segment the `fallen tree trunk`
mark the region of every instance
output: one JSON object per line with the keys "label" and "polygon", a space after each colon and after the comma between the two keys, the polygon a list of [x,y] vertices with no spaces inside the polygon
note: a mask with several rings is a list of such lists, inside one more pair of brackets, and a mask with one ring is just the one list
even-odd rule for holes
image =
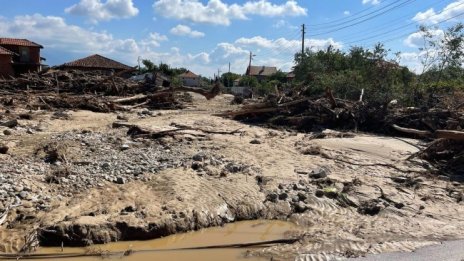
{"label": "fallen tree trunk", "polygon": [[400,132],[417,135],[417,136],[424,137],[432,137],[432,133],[428,131],[416,130],[417,129],[407,128],[401,127],[395,124],[393,124],[392,127],[396,130]]}
{"label": "fallen tree trunk", "polygon": [[408,128],[404,128],[397,125],[392,125],[393,128],[398,131],[410,134],[413,134],[421,137],[432,138],[446,139],[460,141],[464,141],[464,132],[460,131],[446,130],[436,130],[435,132],[425,131],[414,129]]}

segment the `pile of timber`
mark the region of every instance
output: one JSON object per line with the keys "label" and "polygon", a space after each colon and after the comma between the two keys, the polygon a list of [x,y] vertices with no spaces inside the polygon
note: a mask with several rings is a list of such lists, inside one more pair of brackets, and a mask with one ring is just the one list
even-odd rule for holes
{"label": "pile of timber", "polygon": [[119,110],[129,110],[134,108],[143,107],[154,109],[176,109],[183,108],[188,99],[180,93],[191,92],[199,93],[209,99],[213,98],[221,91],[218,83],[210,90],[185,87],[166,87],[164,77],[162,86],[158,84],[157,76],[141,81],[134,81],[119,77],[128,71],[112,75],[108,75],[103,72],[94,71],[90,72],[78,71],[71,71],[51,70],[45,73],[33,73],[25,74],[20,77],[0,80],[0,107],[8,108],[18,106],[30,109],[82,109],[97,112],[109,112]]}

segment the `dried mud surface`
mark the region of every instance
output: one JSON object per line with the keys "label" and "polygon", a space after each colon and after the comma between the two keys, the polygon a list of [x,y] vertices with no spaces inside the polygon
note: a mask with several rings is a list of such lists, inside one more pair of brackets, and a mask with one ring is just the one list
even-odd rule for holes
{"label": "dried mud surface", "polygon": [[[291,245],[280,245],[258,250],[249,251],[248,255],[272,257],[276,260],[326,260],[395,251],[411,251],[419,247],[435,244],[443,240],[462,239],[464,234],[464,206],[462,202],[463,184],[449,181],[444,177],[430,176],[425,162],[407,160],[422,144],[415,140],[359,134],[339,138],[337,132],[328,132],[325,139],[315,139],[313,135],[263,128],[213,116],[217,112],[235,107],[230,104],[232,97],[223,95],[209,101],[195,95],[193,107],[180,111],[139,111],[124,115],[91,113],[86,111],[65,112],[68,117],[59,117],[49,112],[32,112],[32,119],[24,120],[8,134],[0,137],[10,149],[7,155],[0,154],[1,210],[14,206],[8,213],[7,220],[0,228],[0,252],[16,252],[24,246],[24,236],[38,229],[38,238],[42,245],[82,246],[113,241],[151,239],[177,233],[241,220],[264,219],[290,220],[300,227],[290,236],[302,238],[299,242]],[[127,122],[157,131],[172,129],[173,123],[214,131],[232,131],[240,129],[240,134],[207,134],[197,131],[188,131],[159,139],[129,138],[126,128],[112,128],[112,122],[127,117]]]}

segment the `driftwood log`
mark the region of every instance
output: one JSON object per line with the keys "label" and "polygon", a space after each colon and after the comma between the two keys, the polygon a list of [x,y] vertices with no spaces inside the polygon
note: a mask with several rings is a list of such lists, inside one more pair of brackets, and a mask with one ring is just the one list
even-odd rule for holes
{"label": "driftwood log", "polygon": [[414,129],[410,128],[404,128],[397,125],[392,125],[392,127],[396,130],[400,132],[417,135],[418,136],[428,138],[449,139],[449,140],[464,141],[464,132],[460,131],[446,130],[437,130],[434,132],[419,130]]}

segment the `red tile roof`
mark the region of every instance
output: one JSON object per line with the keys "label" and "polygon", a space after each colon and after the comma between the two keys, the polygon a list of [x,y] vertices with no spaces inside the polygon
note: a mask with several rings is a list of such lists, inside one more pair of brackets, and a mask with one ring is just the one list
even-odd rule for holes
{"label": "red tile roof", "polygon": [[28,40],[26,39],[5,38],[0,38],[0,45],[10,45],[19,46],[36,47],[43,48],[43,46],[36,43]]}
{"label": "red tile roof", "polygon": [[59,67],[76,68],[81,68],[85,67],[86,68],[105,69],[128,70],[133,68],[129,66],[110,59],[97,54],[94,55],[92,55],[85,58],[79,59],[62,65]]}
{"label": "red tile roof", "polygon": [[15,53],[10,51],[10,50],[4,48],[0,46],[0,55],[15,55]]}
{"label": "red tile roof", "polygon": [[187,72],[180,74],[179,77],[188,78],[198,78],[199,76],[194,73],[190,71],[187,71]]}

